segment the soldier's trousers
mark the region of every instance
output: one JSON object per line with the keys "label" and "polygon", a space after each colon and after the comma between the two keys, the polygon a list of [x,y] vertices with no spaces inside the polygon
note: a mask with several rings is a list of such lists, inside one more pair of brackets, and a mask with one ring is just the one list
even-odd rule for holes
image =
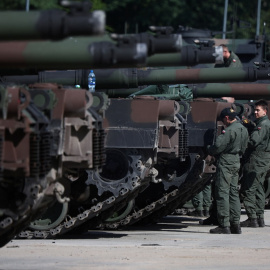
{"label": "soldier's trousers", "polygon": [[196,209],[197,210],[205,210],[209,211],[212,201],[212,195],[211,188],[212,190],[211,183],[207,184],[202,191],[193,197],[192,201],[193,205]]}
{"label": "soldier's trousers", "polygon": [[268,153],[264,152],[255,152],[251,154],[249,160],[245,164],[243,170],[243,177],[241,185],[241,196],[243,197],[243,201],[248,218],[253,218],[253,219],[258,217],[263,218],[264,216],[265,201],[265,197],[264,182],[266,174],[270,167],[270,157]]}
{"label": "soldier's trousers", "polygon": [[240,164],[238,155],[227,155],[222,157],[219,161],[217,165],[217,175],[215,185],[215,192],[217,207],[217,216],[219,224],[224,227],[230,226],[230,223],[239,224],[240,220],[241,212],[241,208],[238,190],[238,184]]}

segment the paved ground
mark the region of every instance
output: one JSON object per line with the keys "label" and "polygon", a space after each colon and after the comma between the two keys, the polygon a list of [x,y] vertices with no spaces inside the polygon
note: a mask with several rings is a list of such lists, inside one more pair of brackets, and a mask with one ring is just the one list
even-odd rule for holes
{"label": "paved ground", "polygon": [[[92,231],[80,237],[69,237],[69,239],[45,240],[14,240],[0,250],[0,270],[14,269],[18,270],[47,269],[63,269],[67,270],[76,269],[115,269],[120,270],[124,269],[137,270],[177,269],[202,270],[227,270],[234,269],[239,270],[270,269],[270,210],[266,210],[265,220],[267,226],[263,228],[242,228],[242,235],[215,235],[209,234],[209,229],[215,226],[198,226],[198,219],[185,216],[168,216],[159,223],[153,226],[141,227],[136,227],[126,231]],[[246,216],[242,215],[240,220],[245,220]]]}

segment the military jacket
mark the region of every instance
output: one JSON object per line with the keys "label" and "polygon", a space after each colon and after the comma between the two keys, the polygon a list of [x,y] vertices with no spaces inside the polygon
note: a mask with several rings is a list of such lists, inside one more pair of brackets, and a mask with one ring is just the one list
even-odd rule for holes
{"label": "military jacket", "polygon": [[236,155],[237,154],[243,154],[247,146],[248,142],[248,131],[240,122],[236,121],[232,123],[222,131],[222,133],[218,136],[214,145],[208,147],[209,154],[212,155],[216,156],[217,155],[232,154]]}
{"label": "military jacket", "polygon": [[230,57],[228,59],[224,59],[224,63],[222,64],[217,64],[216,63],[215,68],[224,67],[241,68],[242,66],[242,64],[240,60],[237,55],[233,52],[230,52]]}
{"label": "military jacket", "polygon": [[270,121],[268,118],[268,116],[264,116],[260,118],[255,120],[256,127],[255,127],[250,136],[249,145],[249,147],[253,150],[266,152],[270,152]]}

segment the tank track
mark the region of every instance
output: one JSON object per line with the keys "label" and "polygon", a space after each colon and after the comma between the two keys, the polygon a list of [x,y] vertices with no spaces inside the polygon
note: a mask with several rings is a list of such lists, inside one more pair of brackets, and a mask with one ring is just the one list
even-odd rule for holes
{"label": "tank track", "polygon": [[[211,180],[213,175],[208,173],[204,174],[202,171],[202,167],[197,164],[202,161],[196,161],[193,165],[191,170],[187,176],[185,174],[181,177],[175,181],[172,181],[169,189],[169,185],[170,184],[166,183],[166,188],[163,189],[163,196],[156,200],[149,203],[144,207],[138,210],[134,210],[132,214],[131,214],[119,221],[114,223],[104,223],[102,228],[111,229],[118,229],[125,226],[130,225],[145,225],[157,222],[161,218],[173,212],[177,208],[182,205],[196,194],[202,190],[206,183]],[[197,170],[200,166],[201,170]],[[140,195],[139,196],[135,199],[138,199]]]}
{"label": "tank track", "polygon": [[43,180],[39,179],[30,179],[24,180],[24,188],[21,193],[25,198],[21,203],[19,208],[17,206],[16,211],[12,211],[12,209],[1,209],[0,226],[0,236],[1,234],[0,247],[1,247],[8,243],[11,240],[23,229],[28,226],[30,222],[51,203],[54,201],[53,196],[46,196],[46,191],[53,186],[57,189],[58,184],[53,184],[48,188],[46,177]]}
{"label": "tank track", "polygon": [[[118,208],[121,203],[126,203],[131,198],[136,197],[138,193],[148,185],[149,179],[147,178],[142,180],[144,173],[144,167],[138,155],[134,156],[130,155],[129,158],[131,161],[130,166],[132,174],[128,173],[124,180],[116,183],[103,181],[102,184],[97,184],[98,174],[88,171],[88,178],[86,182],[87,185],[92,185],[95,183],[98,190],[98,194],[106,197],[104,200],[100,201],[78,214],[72,217],[69,214],[64,221],[56,227],[49,230],[39,231],[41,230],[26,230],[20,233],[16,238],[23,239],[39,239],[54,238],[62,236],[69,232],[81,233],[91,226],[91,222],[97,217],[104,216],[104,219],[108,218],[111,213],[114,206]],[[106,217],[106,211],[110,214]],[[109,197],[106,195],[108,194],[112,195]],[[85,204],[82,208],[86,208]],[[94,174],[96,178],[93,178]]]}

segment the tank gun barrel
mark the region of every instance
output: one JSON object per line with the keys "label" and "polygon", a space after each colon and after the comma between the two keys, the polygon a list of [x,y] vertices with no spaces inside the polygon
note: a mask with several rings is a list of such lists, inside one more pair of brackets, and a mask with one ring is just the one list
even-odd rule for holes
{"label": "tank gun barrel", "polygon": [[143,43],[128,43],[116,42],[107,37],[70,37],[60,41],[22,41],[0,42],[0,68],[5,69],[24,68],[43,69],[67,69],[88,68],[127,67],[141,66],[146,63],[147,51],[147,46]]}
{"label": "tank gun barrel", "polygon": [[[175,52],[176,48],[172,44],[170,38],[168,41],[168,49],[171,49],[172,53],[162,53],[162,51],[157,51],[157,47],[152,45],[148,48],[144,49],[145,43],[136,43],[134,39],[130,37],[124,41],[120,38],[117,42],[112,40],[108,36],[101,39],[96,37],[88,38],[83,37],[73,38],[69,38],[62,41],[57,41],[53,42],[47,41],[25,42],[27,41],[17,42],[0,42],[0,68],[5,68],[34,67],[42,69],[70,69],[91,68],[129,67],[133,67],[136,62],[138,67],[143,66],[153,67],[158,66],[191,66],[200,63],[221,63],[223,60],[223,52],[220,46],[209,48],[192,46],[194,45],[183,46],[180,52]],[[133,58],[130,54],[134,53]],[[147,52],[149,57],[146,57]],[[151,54],[156,53],[156,55]]]}
{"label": "tank gun barrel", "polygon": [[217,98],[226,96],[233,97],[237,99],[270,99],[270,84],[258,83],[254,84],[250,83],[251,84],[245,83],[234,83],[236,84],[230,83],[226,84],[212,83],[214,84],[199,85],[195,85],[191,87],[193,94],[193,98],[200,97],[208,97]]}
{"label": "tank gun barrel", "polygon": [[0,68],[6,69],[9,68],[28,68],[47,69],[67,69],[117,67],[123,67],[146,66],[146,57],[158,53],[179,52],[181,48],[181,35],[177,34],[171,34],[157,30],[155,34],[144,33],[131,35],[120,35],[114,34],[101,37],[70,37],[59,41],[4,41],[0,42]]}
{"label": "tank gun barrel", "polygon": [[92,3],[84,1],[85,2],[75,2],[71,3],[67,6],[71,10],[68,12],[57,10],[29,11],[30,12],[18,11],[0,11],[0,25],[3,25],[0,29],[0,40],[11,40],[44,39],[61,39],[68,36],[83,35],[94,35],[103,34],[105,29],[105,12],[100,10],[91,12],[89,12]]}
{"label": "tank gun barrel", "polygon": [[183,46],[180,53],[170,53],[150,56],[147,60],[147,67],[164,66],[191,66],[199,64],[204,64],[213,63],[218,64],[223,63],[223,48],[220,46],[210,46],[210,43],[199,43],[198,46],[190,45]]}
{"label": "tank gun barrel", "polygon": [[237,99],[263,99],[270,100],[270,84],[256,83],[207,83],[209,84],[189,85],[179,85],[181,84],[166,86],[168,85],[162,85],[156,86],[152,85],[141,90],[137,89],[112,89],[106,90],[106,94],[111,98],[116,98],[121,97],[125,98],[129,96],[133,96],[148,95],[158,97],[162,97],[166,99],[181,100],[186,98],[189,99],[202,97],[207,98],[233,97]]}
{"label": "tank gun barrel", "polygon": [[250,82],[260,80],[266,80],[270,79],[270,70],[269,63],[264,63],[256,67],[238,68],[213,68],[191,69],[146,69],[148,70],[138,69],[117,69],[95,70],[96,78],[96,88],[99,89],[124,88],[135,88],[143,85],[174,84],[185,83],[183,84],[204,83],[237,82]]}

